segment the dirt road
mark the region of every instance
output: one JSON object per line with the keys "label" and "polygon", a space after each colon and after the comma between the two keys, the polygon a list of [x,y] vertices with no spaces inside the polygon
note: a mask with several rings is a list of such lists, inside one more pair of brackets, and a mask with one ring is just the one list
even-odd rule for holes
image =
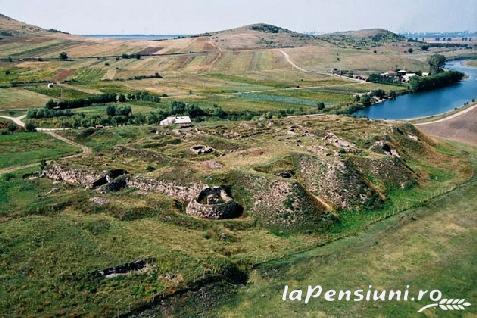
{"label": "dirt road", "polygon": [[[82,153],[66,156],[60,159],[72,158],[84,155],[88,155],[92,153],[92,149],[84,145],[79,144],[56,133],[56,131],[66,130],[59,127],[59,129],[55,128],[39,128],[35,129],[39,132],[42,132],[49,135],[54,138],[70,145],[80,148],[82,151]],[[33,167],[38,165],[40,163],[35,163],[31,164],[5,168],[0,170],[0,175],[17,171],[23,169]],[[25,127],[23,120],[27,115],[22,116],[16,117],[4,116],[0,116],[2,118],[7,119],[13,121],[17,125],[21,127]]]}
{"label": "dirt road", "polygon": [[477,104],[462,111],[444,118],[434,121],[415,124],[420,130],[429,135],[435,136],[474,145],[477,145]]}
{"label": "dirt road", "polygon": [[24,128],[25,126],[25,122],[24,124],[23,119],[27,116],[25,115],[21,115],[23,116],[16,117],[4,116],[0,116],[0,118],[2,118],[13,121],[16,125]]}

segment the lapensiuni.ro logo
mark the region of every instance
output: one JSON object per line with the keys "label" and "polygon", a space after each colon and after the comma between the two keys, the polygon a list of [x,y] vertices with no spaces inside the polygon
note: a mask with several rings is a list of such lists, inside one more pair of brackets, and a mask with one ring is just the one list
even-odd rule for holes
{"label": "lapensiuni.ro logo", "polygon": [[364,301],[369,302],[400,301],[406,302],[409,301],[427,303],[417,310],[420,312],[433,308],[445,311],[451,311],[464,310],[472,304],[462,298],[445,298],[440,290],[419,290],[415,293],[410,293],[410,286],[406,285],[405,289],[380,290],[373,288],[371,284],[365,289],[351,289],[343,290],[329,289],[325,291],[322,286],[318,285],[313,286],[309,286],[305,289],[290,289],[288,285],[285,284],[282,295],[282,301],[290,301],[303,302],[307,304],[312,300],[321,298],[328,302],[339,301],[360,302]]}

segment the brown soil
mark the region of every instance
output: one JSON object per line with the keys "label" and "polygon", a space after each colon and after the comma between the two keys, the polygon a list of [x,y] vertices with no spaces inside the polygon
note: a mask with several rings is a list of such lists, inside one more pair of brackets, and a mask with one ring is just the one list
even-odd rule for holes
{"label": "brown soil", "polygon": [[437,122],[433,123],[417,124],[416,126],[425,133],[430,135],[444,138],[462,142],[474,145],[477,145],[477,107],[476,107],[461,115]]}

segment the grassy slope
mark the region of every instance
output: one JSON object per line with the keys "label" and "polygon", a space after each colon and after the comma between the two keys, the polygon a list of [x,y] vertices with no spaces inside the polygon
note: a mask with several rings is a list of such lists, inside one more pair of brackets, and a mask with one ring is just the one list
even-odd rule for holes
{"label": "grassy slope", "polygon": [[[402,197],[409,198],[409,204],[417,204],[429,196],[453,186],[462,176],[437,169],[434,173],[437,178],[427,188],[392,194],[394,203],[375,213],[362,213],[358,219],[355,214],[343,216],[343,226],[335,229],[331,235],[319,233],[278,236],[255,227],[248,219],[220,222],[193,219],[182,214],[171,199],[158,195],[141,196],[131,192],[106,195],[111,204],[101,208],[90,203],[89,199],[99,194],[74,187],[57,184],[45,179],[25,179],[21,178],[26,171],[19,172],[8,178],[0,178],[1,199],[0,210],[6,212],[0,216],[0,245],[3,252],[0,256],[0,266],[6,270],[0,280],[5,289],[0,292],[0,312],[12,315],[23,315],[78,314],[88,312],[93,314],[110,316],[148,302],[155,295],[166,293],[205,276],[219,272],[231,263],[254,264],[276,259],[283,259],[339,236],[362,231],[368,224],[397,211],[404,202]],[[94,271],[144,257],[156,257],[155,270],[148,275],[133,275],[110,280],[95,280],[88,274]],[[114,133],[95,137],[88,145],[101,149],[109,149],[114,144],[136,139],[146,130],[132,127],[123,127]],[[444,152],[455,153],[451,148],[442,148]]]}
{"label": "grassy slope", "polygon": [[45,134],[39,133],[31,133],[21,132],[10,135],[4,135],[0,136],[0,169],[15,166],[26,165],[32,163],[39,162],[44,159],[55,159],[64,156],[68,154],[72,154],[78,151],[75,147],[68,145]]}
{"label": "grassy slope", "polygon": [[[410,302],[406,303],[386,302],[368,303],[327,302],[322,299],[312,301],[307,305],[280,301],[284,285],[288,284],[291,289],[320,284],[326,289],[342,289],[365,288],[370,284],[380,289],[405,288],[406,283],[411,285],[411,292],[420,289],[439,289],[448,298],[464,298],[474,303],[477,291],[469,282],[476,281],[475,255],[477,216],[475,212],[477,203],[474,199],[477,194],[477,180],[475,176],[469,184],[422,207],[410,210],[405,213],[369,227],[365,233],[336,242],[324,247],[315,249],[289,260],[278,261],[257,271],[252,275],[251,284],[239,291],[238,295],[221,307],[218,311],[221,317],[265,316],[277,315],[291,317],[300,317],[307,314],[313,316],[343,316],[351,313],[355,316],[405,317],[416,316],[416,311],[427,303]],[[448,313],[431,309],[426,314],[432,316],[461,317],[461,312]],[[469,317],[477,312],[472,306],[464,316]],[[272,275],[268,274],[272,268],[275,268]]]}
{"label": "grassy slope", "polygon": [[32,108],[33,107],[44,106],[49,99],[47,96],[42,95],[20,88],[0,88],[0,109],[4,110]]}

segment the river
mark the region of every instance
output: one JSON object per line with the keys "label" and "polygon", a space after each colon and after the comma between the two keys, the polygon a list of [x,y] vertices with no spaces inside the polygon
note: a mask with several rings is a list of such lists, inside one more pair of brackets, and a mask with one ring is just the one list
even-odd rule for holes
{"label": "river", "polygon": [[372,119],[410,119],[441,114],[462,106],[473,99],[477,99],[477,68],[465,65],[465,60],[459,60],[446,63],[447,68],[466,73],[467,77],[459,83],[444,88],[399,96],[394,100],[388,100],[382,103],[374,105],[358,111],[353,114],[356,116],[363,116]]}

